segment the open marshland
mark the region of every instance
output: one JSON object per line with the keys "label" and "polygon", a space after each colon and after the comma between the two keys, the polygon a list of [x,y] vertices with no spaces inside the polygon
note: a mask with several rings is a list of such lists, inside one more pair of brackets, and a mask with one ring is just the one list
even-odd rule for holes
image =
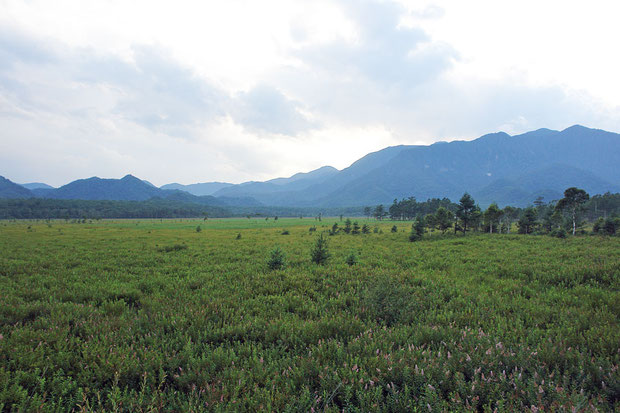
{"label": "open marshland", "polygon": [[[493,234],[449,235],[428,234],[419,242],[409,242],[410,223],[357,220],[371,230],[366,234],[326,234],[339,219],[242,219],[216,220],[131,220],[83,222],[0,222],[0,410],[33,411],[439,411],[468,410],[479,411],[539,409],[546,411],[618,410],[620,404],[620,237],[586,236],[559,239],[543,236]],[[327,240],[328,261],[322,266],[311,262],[311,251],[321,232]],[[267,264],[276,246],[283,252],[283,267],[272,271]]]}

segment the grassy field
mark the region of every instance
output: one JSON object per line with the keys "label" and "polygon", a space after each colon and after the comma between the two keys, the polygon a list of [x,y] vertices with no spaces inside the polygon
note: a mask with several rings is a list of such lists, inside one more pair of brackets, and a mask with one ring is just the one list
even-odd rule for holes
{"label": "grassy field", "polygon": [[[380,232],[361,235],[340,234],[328,237],[331,256],[326,266],[312,264],[309,253],[318,235],[338,219],[241,219],[223,220],[171,220],[105,221],[79,224],[60,222],[0,222],[0,411],[408,411],[524,411],[619,411],[620,403],[620,238],[591,236],[563,239],[540,236],[503,235],[431,236],[421,242],[408,242],[410,223],[397,223],[398,232],[391,232],[392,222],[367,222]],[[271,272],[266,264],[272,248],[279,245],[286,255],[286,267]],[[344,261],[353,252],[360,261],[351,267]]]}

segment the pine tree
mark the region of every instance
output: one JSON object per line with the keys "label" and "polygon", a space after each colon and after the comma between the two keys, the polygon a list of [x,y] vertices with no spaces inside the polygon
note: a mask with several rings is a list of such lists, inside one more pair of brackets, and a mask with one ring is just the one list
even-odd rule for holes
{"label": "pine tree", "polygon": [[322,265],[326,263],[330,256],[328,249],[328,242],[326,238],[321,233],[317,239],[311,251],[311,261],[319,265]]}

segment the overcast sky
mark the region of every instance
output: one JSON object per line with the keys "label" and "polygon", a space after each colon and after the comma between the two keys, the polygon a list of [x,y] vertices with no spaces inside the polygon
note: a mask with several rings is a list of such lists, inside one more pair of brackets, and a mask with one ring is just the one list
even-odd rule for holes
{"label": "overcast sky", "polygon": [[544,127],[561,130],[576,123],[620,133],[620,56],[618,52],[620,1],[598,1],[440,1],[283,1],[32,0],[22,1],[0,0],[0,174],[18,183],[41,181],[57,186],[89,176],[120,178],[128,172],[155,184],[263,180],[329,165],[342,169],[369,152],[399,144],[429,144],[438,140],[471,139],[500,130],[514,134]]}

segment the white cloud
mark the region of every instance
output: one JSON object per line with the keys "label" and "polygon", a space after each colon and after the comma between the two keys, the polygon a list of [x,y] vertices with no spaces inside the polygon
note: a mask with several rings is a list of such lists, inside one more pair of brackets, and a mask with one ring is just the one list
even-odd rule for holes
{"label": "white cloud", "polygon": [[600,0],[588,5],[559,1],[500,4],[491,0],[427,2],[411,1],[229,1],[225,2],[107,1],[62,0],[58,2],[4,0],[0,2],[0,163],[0,174],[17,181],[46,181],[56,185],[89,175],[120,176],[130,172],[155,183],[267,179],[330,164],[341,169],[368,152],[398,143],[422,143],[459,138],[469,139],[501,129],[513,134],[544,127],[561,129],[575,123],[616,131],[620,130],[620,83],[616,82],[620,59],[614,51],[620,28],[614,21],[620,9],[615,1]]}

